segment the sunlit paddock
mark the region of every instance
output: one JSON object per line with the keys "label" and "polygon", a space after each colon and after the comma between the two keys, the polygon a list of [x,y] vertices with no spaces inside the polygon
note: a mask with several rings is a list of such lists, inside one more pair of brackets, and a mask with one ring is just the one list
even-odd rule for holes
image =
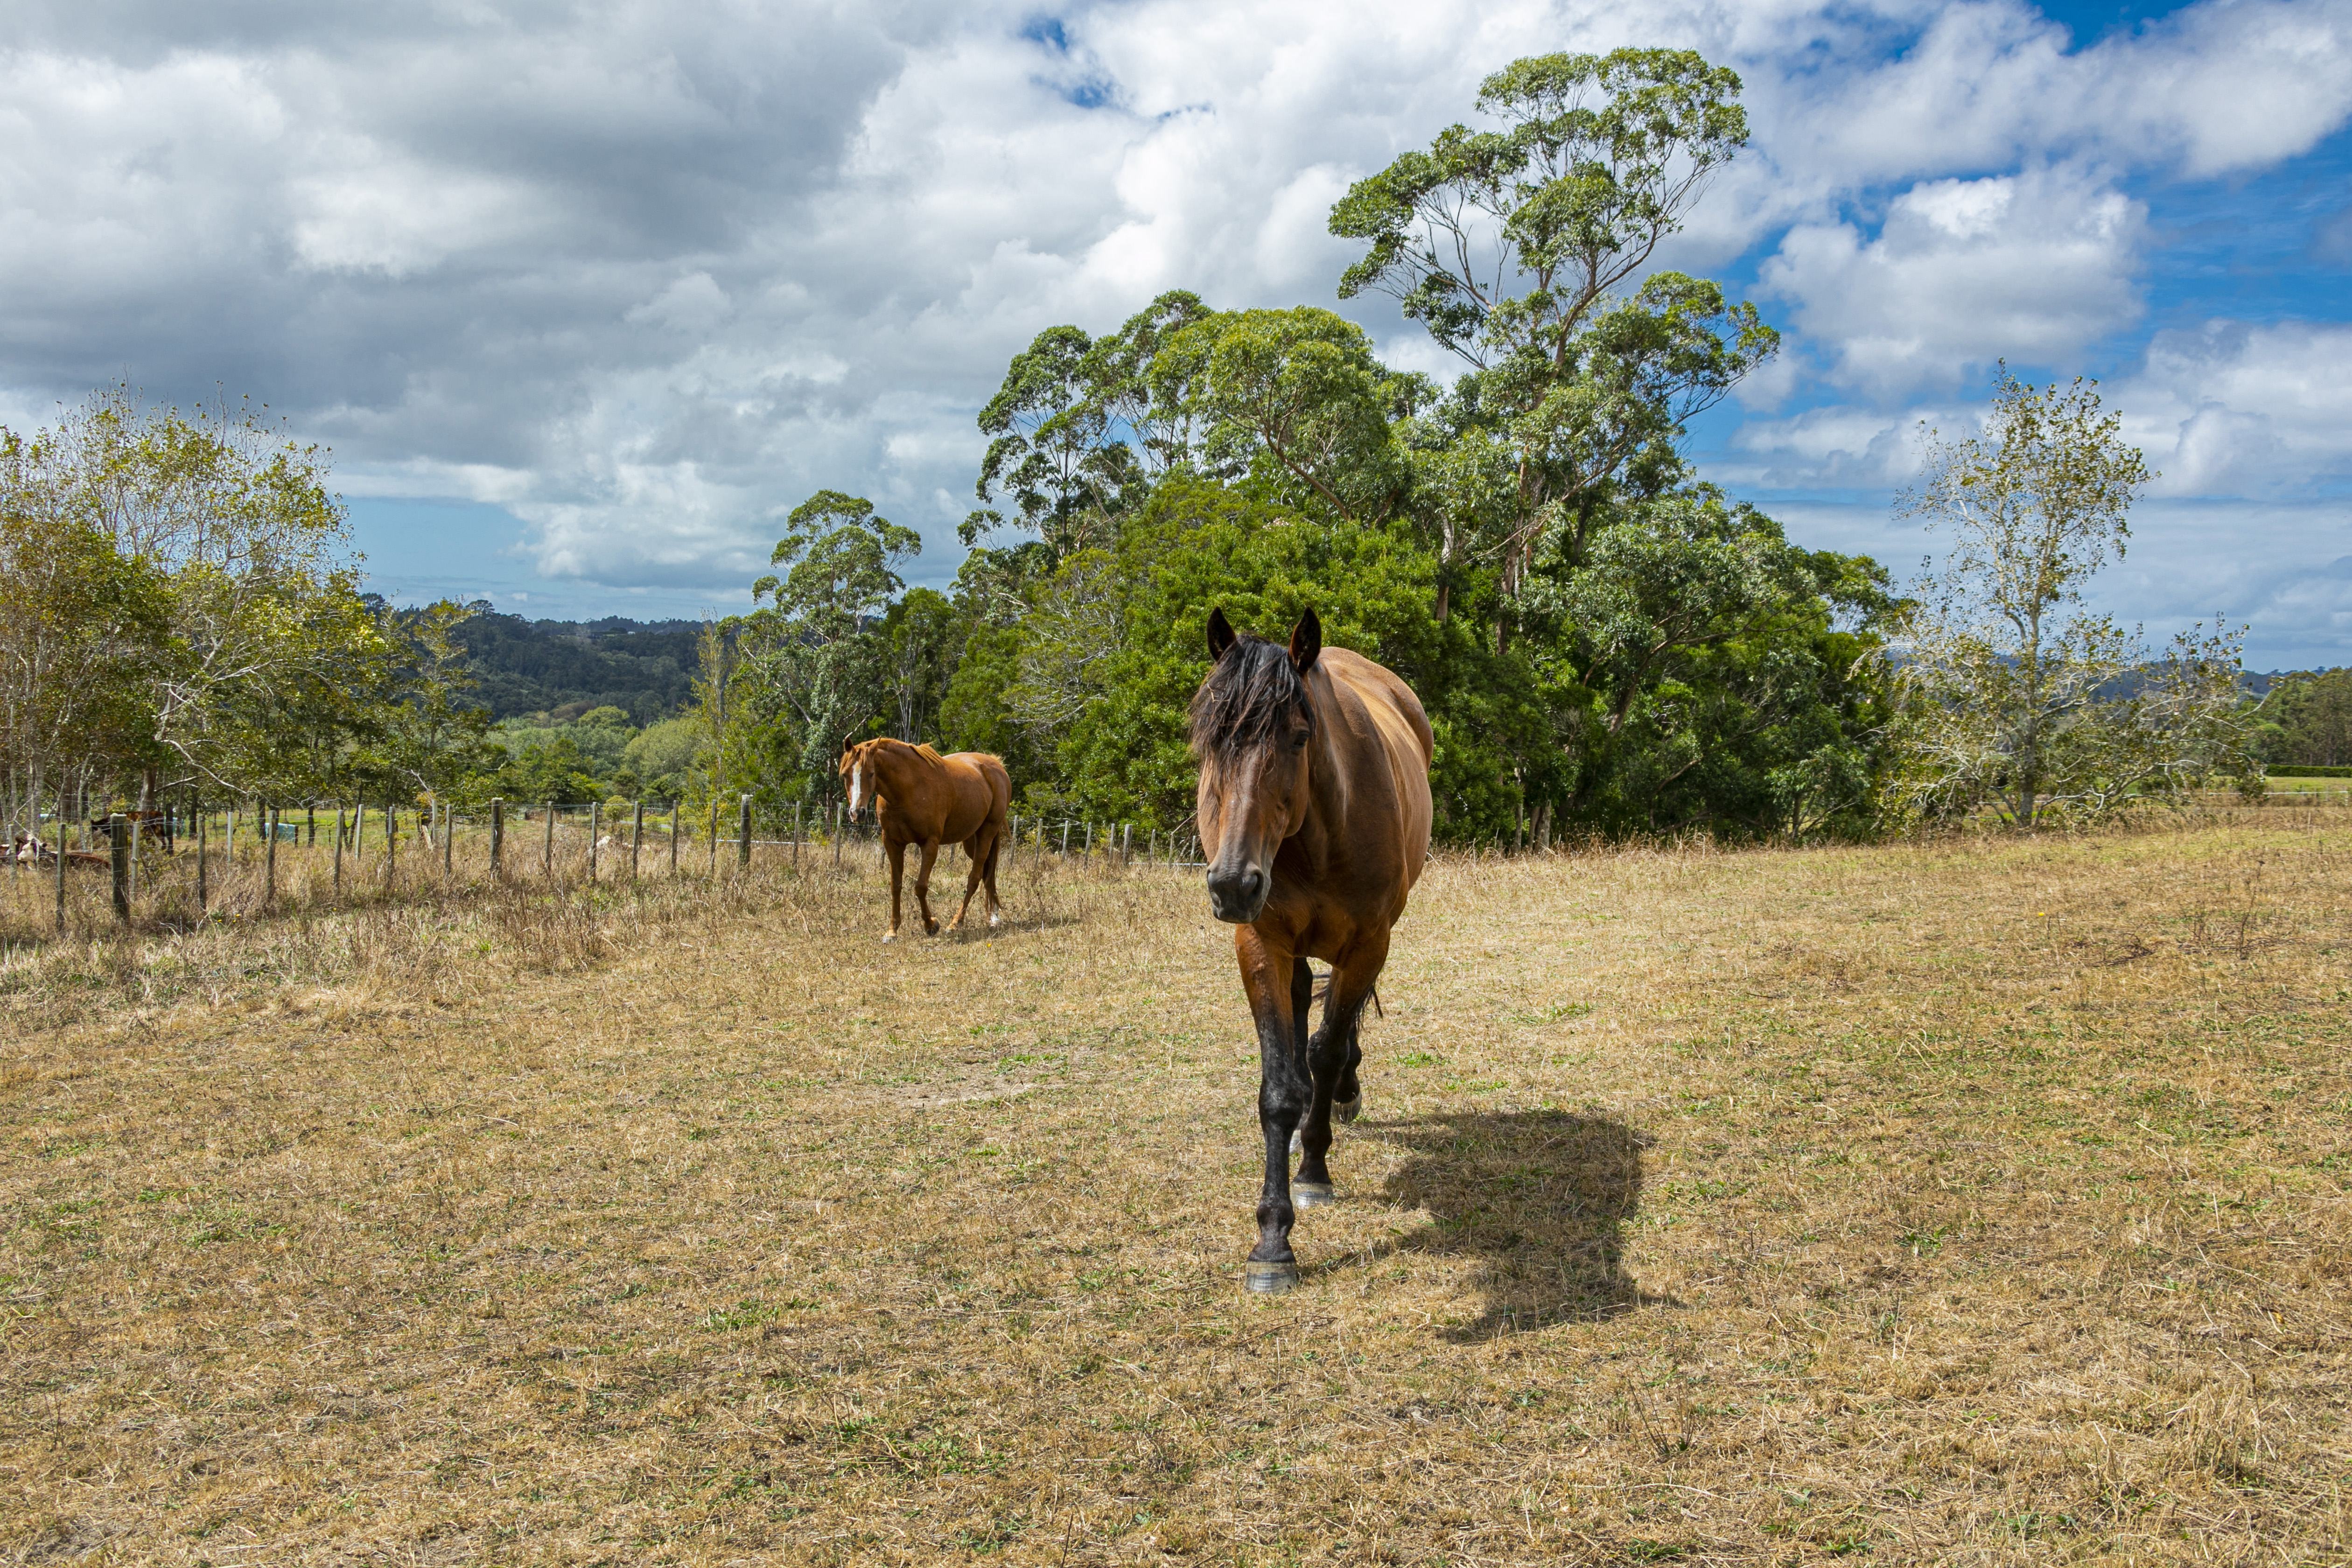
{"label": "sunlit paddock", "polygon": [[2091,838],[1724,854],[1696,847],[1437,863],[1406,920],[1365,1037],[1368,1110],[1332,1152],[1342,1202],[1301,1216],[1302,1289],[1268,1300],[1241,1290],[1255,1184],[1255,1046],[1195,873],[1016,859],[1001,931],[880,944],[887,895],[870,863],[548,890],[529,885],[17,948],[0,973],[9,1024],[0,1068],[1,1560],[189,1563],[1284,1562],[2136,1561],[2314,1562],[2346,1552],[2352,978],[2352,813],[2273,807]]}

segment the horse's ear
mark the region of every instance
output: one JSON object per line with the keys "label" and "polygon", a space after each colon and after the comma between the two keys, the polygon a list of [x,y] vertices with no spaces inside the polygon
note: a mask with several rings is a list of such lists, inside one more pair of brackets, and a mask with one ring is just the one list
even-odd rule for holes
{"label": "horse's ear", "polygon": [[1315,609],[1307,608],[1293,630],[1289,644],[1289,654],[1295,668],[1299,675],[1304,676],[1313,669],[1321,650],[1321,632],[1319,621]]}
{"label": "horse's ear", "polygon": [[854,731],[845,737],[842,745],[842,752],[845,756],[856,749],[858,740],[857,734]]}
{"label": "horse's ear", "polygon": [[1220,606],[1213,609],[1207,624],[1206,632],[1207,643],[1213,662],[1222,659],[1224,654],[1237,640],[1236,634],[1224,616]]}

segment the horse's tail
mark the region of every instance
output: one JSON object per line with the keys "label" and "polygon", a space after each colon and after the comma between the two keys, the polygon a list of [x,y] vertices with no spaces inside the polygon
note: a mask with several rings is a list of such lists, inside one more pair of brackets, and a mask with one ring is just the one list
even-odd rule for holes
{"label": "horse's tail", "polygon": [[[1331,975],[1330,971],[1326,971],[1319,978],[1311,994],[1310,1005],[1323,1005],[1328,1004]],[[1370,993],[1370,1000],[1377,1016],[1384,1021],[1385,1012],[1375,983]]]}

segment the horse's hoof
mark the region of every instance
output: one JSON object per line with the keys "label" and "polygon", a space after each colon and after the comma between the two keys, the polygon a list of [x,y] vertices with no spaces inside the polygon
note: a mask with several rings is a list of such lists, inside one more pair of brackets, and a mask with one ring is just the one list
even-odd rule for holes
{"label": "horse's hoof", "polygon": [[885,944],[895,941],[898,933],[894,931],[885,933],[881,940]]}
{"label": "horse's hoof", "polygon": [[988,924],[992,928],[998,927],[1002,922],[1000,914],[992,912],[989,917]]}
{"label": "horse's hoof", "polygon": [[1326,1205],[1335,1203],[1337,1199],[1333,1185],[1328,1183],[1295,1180],[1290,1184],[1294,1206],[1301,1209]]}
{"label": "horse's hoof", "polygon": [[1244,1281],[1247,1290],[1252,1293],[1273,1294],[1285,1293],[1297,1288],[1300,1282],[1300,1272],[1295,1261],[1251,1261],[1245,1263]]}
{"label": "horse's hoof", "polygon": [[1360,1090],[1355,1098],[1343,1101],[1335,1101],[1332,1108],[1332,1113],[1335,1119],[1343,1123],[1351,1123],[1357,1120],[1362,1110],[1364,1097]]}

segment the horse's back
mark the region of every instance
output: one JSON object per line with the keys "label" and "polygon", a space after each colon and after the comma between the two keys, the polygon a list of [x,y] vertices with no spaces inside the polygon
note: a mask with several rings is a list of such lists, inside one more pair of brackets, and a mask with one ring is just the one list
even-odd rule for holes
{"label": "horse's back", "polygon": [[1402,883],[1399,895],[1416,883],[1425,863],[1434,812],[1428,777],[1434,755],[1433,732],[1416,694],[1396,674],[1366,657],[1343,648],[1325,648],[1318,663],[1360,704],[1379,754],[1355,760],[1358,767],[1380,767],[1385,772],[1390,788],[1376,793],[1386,800],[1381,828],[1394,833]]}
{"label": "horse's back", "polygon": [[958,784],[958,795],[978,808],[979,816],[967,831],[954,836],[960,840],[970,836],[990,820],[1003,816],[1009,807],[1011,790],[1009,771],[999,755],[982,752],[958,752],[942,759]]}

